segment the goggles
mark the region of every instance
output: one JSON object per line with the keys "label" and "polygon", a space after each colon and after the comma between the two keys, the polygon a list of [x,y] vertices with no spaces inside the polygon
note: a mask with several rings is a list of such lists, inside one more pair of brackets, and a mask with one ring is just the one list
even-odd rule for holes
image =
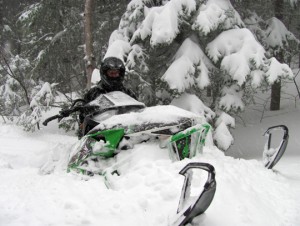
{"label": "goggles", "polygon": [[116,69],[109,69],[108,71],[107,69],[106,75],[111,78],[116,78],[120,77],[120,71]]}

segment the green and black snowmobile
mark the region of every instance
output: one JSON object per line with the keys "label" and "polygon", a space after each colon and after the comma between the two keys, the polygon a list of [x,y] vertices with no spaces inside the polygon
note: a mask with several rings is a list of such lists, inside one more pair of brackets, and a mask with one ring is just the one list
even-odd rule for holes
{"label": "green and black snowmobile", "polygon": [[[49,118],[44,123],[45,126],[50,121],[56,119],[60,119],[78,111],[85,115],[84,121],[81,127],[83,135],[71,154],[68,169],[82,173],[95,174],[101,174],[104,169],[99,164],[99,168],[95,167],[95,163],[100,162],[117,154],[122,150],[132,148],[134,144],[158,139],[161,140],[161,146],[165,146],[169,148],[170,157],[174,160],[179,160],[195,156],[197,152],[200,152],[210,129],[210,125],[206,122],[204,118],[193,113],[171,105],[167,105],[147,107],[142,103],[119,91],[114,91],[100,96],[89,103],[81,105],[74,106],[67,110],[68,114],[59,114]],[[93,163],[93,168],[88,167],[91,160]]]}
{"label": "green and black snowmobile", "polygon": [[[204,118],[195,114],[177,107],[168,105],[147,107],[142,103],[119,91],[116,91],[101,95],[97,98],[89,103],[85,103],[80,99],[74,102],[71,108],[60,112],[60,114],[51,117],[44,121],[44,125],[55,119],[61,119],[68,116],[73,113],[78,112],[85,116],[83,123],[81,127],[83,136],[74,147],[69,157],[68,170],[88,175],[100,174],[106,177],[113,173],[118,173],[117,168],[113,170],[107,170],[109,167],[106,162],[123,150],[132,148],[135,144],[143,142],[148,142],[160,140],[160,146],[168,148],[170,158],[174,161],[179,161],[185,158],[191,158],[202,151],[207,135],[211,128]],[[208,163],[193,162],[186,165],[179,173],[185,177],[185,179],[177,212],[178,216],[173,225],[183,225],[191,222],[194,217],[200,215],[208,208],[212,201],[216,190],[215,170],[213,166]],[[269,138],[264,151],[264,163],[266,168],[272,168],[281,158],[286,148],[288,139],[288,129],[284,126],[276,126],[268,129],[266,133]],[[191,169],[199,169],[207,172],[207,180],[202,191],[198,197],[191,199],[189,193],[192,180]],[[278,148],[271,148],[271,134],[274,129],[276,130],[280,129],[284,131],[284,137]]]}
{"label": "green and black snowmobile", "polygon": [[[61,119],[68,116],[73,113],[79,112],[85,116],[84,121],[81,127],[83,136],[74,147],[70,154],[68,166],[68,171],[73,171],[88,175],[100,174],[107,178],[112,173],[118,173],[117,169],[112,172],[107,170],[108,166],[105,162],[116,155],[122,150],[132,148],[135,144],[143,142],[148,142],[160,140],[160,147],[168,147],[170,158],[175,161],[179,161],[185,158],[191,158],[201,151],[208,133],[211,127],[203,118],[195,114],[174,106],[167,105],[161,106],[147,107],[142,103],[119,91],[114,91],[100,96],[89,103],[85,103],[80,100],[75,101],[71,108],[63,111],[59,114],[51,117],[44,121],[44,125],[55,119]],[[177,216],[173,225],[183,225],[189,222],[196,216],[200,215],[208,208],[212,201],[216,190],[215,171],[213,166],[207,163],[193,162],[186,165],[179,173],[185,177],[185,179],[179,204]],[[192,178],[191,169],[199,169],[207,172],[207,180],[201,193],[197,198],[190,198],[189,194]]]}

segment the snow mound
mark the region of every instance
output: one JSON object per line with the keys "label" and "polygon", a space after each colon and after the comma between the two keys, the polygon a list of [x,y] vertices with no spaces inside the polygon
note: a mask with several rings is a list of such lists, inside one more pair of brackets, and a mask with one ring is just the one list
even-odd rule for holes
{"label": "snow mound", "polygon": [[[217,190],[215,198],[205,214],[196,218],[193,225],[207,225],[211,226],[222,225],[297,225],[297,219],[300,208],[297,208],[297,191],[288,177],[264,168],[261,161],[254,160],[244,160],[227,157],[215,147],[204,147],[203,154],[192,159],[188,159],[178,162],[172,162],[169,158],[167,149],[160,149],[157,143],[145,143],[137,145],[132,149],[120,152],[114,160],[120,164],[115,165],[120,175],[112,174],[107,179],[107,187],[102,176],[84,177],[64,172],[63,167],[68,157],[67,153],[77,138],[47,133],[37,134],[26,134],[11,126],[1,125],[0,132],[11,131],[0,137],[1,147],[0,154],[1,158],[0,165],[0,214],[1,224],[6,226],[45,225],[126,225],[130,226],[149,225],[164,226],[170,224],[176,213],[177,207],[184,178],[178,173],[187,163],[197,161],[211,163],[216,169]],[[192,194],[201,192],[202,172],[196,175],[192,189]],[[53,170],[47,174],[41,174],[40,170],[49,161],[51,156],[53,164],[61,170]],[[19,160],[26,156],[36,160],[22,165]],[[18,134],[17,143],[14,134]],[[10,162],[14,167],[7,167]]]}

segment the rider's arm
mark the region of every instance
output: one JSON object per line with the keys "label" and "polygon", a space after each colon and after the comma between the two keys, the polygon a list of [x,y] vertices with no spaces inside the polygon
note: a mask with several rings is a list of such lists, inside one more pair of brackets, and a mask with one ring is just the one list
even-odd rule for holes
{"label": "rider's arm", "polygon": [[98,89],[100,88],[96,86],[92,88],[83,96],[83,98],[85,101],[87,103],[93,100],[97,97],[102,93],[100,89]]}
{"label": "rider's arm", "polygon": [[137,97],[135,93],[130,89],[124,87],[124,89],[125,93],[126,93],[133,98],[137,100]]}

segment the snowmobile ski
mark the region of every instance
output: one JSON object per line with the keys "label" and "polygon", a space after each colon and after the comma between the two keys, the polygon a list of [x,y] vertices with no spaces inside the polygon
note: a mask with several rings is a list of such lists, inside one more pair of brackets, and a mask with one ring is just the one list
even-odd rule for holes
{"label": "snowmobile ski", "polygon": [[[289,136],[289,132],[287,126],[283,125],[279,125],[268,128],[264,135],[268,137],[263,153],[263,158],[264,166],[268,169],[272,169],[279,161],[284,154],[288,143]],[[275,148],[271,148],[272,138],[272,132],[275,130],[283,130],[283,137],[281,142],[279,146]]]}
{"label": "snowmobile ski", "polygon": [[[184,183],[182,189],[181,195],[178,206],[176,219],[172,225],[173,226],[182,226],[186,224],[191,222],[194,218],[204,213],[210,205],[214,197],[216,189],[215,170],[213,166],[207,163],[193,162],[186,165],[179,173],[185,177]],[[199,169],[204,170],[208,172],[208,176],[202,192],[195,200],[190,195],[191,186],[192,178],[192,169]]]}

